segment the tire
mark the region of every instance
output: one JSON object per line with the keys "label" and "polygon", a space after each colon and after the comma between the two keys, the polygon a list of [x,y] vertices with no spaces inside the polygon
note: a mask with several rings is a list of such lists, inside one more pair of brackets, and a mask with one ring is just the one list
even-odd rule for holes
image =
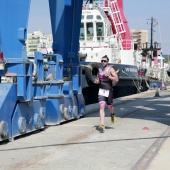
{"label": "tire", "polygon": [[94,62],[89,64],[85,67],[85,76],[87,81],[89,82],[89,81],[94,83],[94,81],[97,75],[99,67],[100,69],[101,67],[101,63]]}
{"label": "tire", "polygon": [[[98,72],[98,69],[101,68],[101,63],[94,62],[89,64],[85,67],[85,75],[87,82],[91,82],[94,83],[96,77]],[[113,68],[114,68],[114,69],[118,75],[118,79],[119,77],[119,70],[116,66],[112,65],[108,65]],[[112,86],[116,86],[118,82],[114,82],[113,80],[112,85]]]}

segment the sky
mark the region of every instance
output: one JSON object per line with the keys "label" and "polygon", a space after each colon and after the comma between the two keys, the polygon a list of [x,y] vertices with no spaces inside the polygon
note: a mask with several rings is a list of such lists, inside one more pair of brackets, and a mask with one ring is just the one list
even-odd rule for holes
{"label": "sky", "polygon": [[[154,27],[153,38],[153,42],[157,41],[155,42],[161,43],[162,51],[163,54],[170,54],[170,20],[169,22],[170,14],[169,10],[170,6],[170,1],[168,0],[123,0],[124,13],[129,24],[129,28],[132,29],[146,29],[150,34],[150,26],[151,28],[150,21],[151,17],[153,17],[158,24]],[[149,35],[148,40],[150,43],[150,37]]]}
{"label": "sky", "polygon": [[[124,13],[129,24],[129,28],[132,29],[143,29],[148,30],[149,33],[148,42],[150,42],[150,20],[152,16],[155,20],[155,24],[158,23],[154,28],[153,37],[153,42],[156,42],[161,43],[162,51],[163,54],[170,54],[170,20],[169,22],[170,14],[170,10],[169,12],[170,4],[170,0],[164,0],[160,1],[156,0],[123,0]],[[50,16],[49,11],[48,0],[32,0],[31,2],[29,18],[28,27],[28,33],[31,33],[38,30],[42,31],[45,34],[51,34],[51,29]]]}

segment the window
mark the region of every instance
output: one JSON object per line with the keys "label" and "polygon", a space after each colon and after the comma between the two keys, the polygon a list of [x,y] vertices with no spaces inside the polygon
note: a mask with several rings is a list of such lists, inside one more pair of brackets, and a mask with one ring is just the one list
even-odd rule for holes
{"label": "window", "polygon": [[98,15],[97,14],[96,19],[102,19],[100,15]]}
{"label": "window", "polygon": [[87,15],[86,19],[93,19],[93,15]]}
{"label": "window", "polygon": [[79,39],[82,40],[84,40],[84,23],[81,23],[80,30],[80,35]]}
{"label": "window", "polygon": [[97,21],[96,26],[97,40],[103,40],[104,38],[104,34],[103,23],[102,22],[98,22]]}
{"label": "window", "polygon": [[91,40],[93,38],[94,32],[93,27],[93,23],[91,22],[87,23],[86,22],[87,30],[87,40]]}

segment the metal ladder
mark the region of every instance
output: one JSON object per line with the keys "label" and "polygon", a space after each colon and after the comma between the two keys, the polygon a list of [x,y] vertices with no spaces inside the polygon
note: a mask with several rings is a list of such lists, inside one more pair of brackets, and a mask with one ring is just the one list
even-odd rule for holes
{"label": "metal ladder", "polygon": [[119,38],[121,41],[122,43],[122,39],[121,34],[125,33],[126,32],[122,18],[120,12],[119,7],[117,1],[118,0],[112,0],[110,1],[111,17],[112,18],[116,31],[117,35],[118,33]]}

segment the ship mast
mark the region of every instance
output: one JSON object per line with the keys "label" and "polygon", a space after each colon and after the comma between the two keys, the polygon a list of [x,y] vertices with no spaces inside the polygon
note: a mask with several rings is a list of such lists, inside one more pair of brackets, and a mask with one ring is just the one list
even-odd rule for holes
{"label": "ship mast", "polygon": [[150,41],[151,45],[150,43],[150,49],[153,50],[153,17],[151,17],[151,37]]}
{"label": "ship mast", "polygon": [[154,29],[152,28],[156,25],[154,25],[155,20],[152,16],[151,19],[148,19],[151,21],[150,30],[151,31],[150,34],[150,45],[149,47],[149,43],[145,42],[147,43],[142,44],[142,54],[141,52],[142,56],[142,67],[146,67],[143,65],[146,65],[146,58],[149,58],[150,59],[150,63],[149,66],[152,67],[158,68],[158,50],[162,49],[160,47],[160,42],[159,44],[156,42],[153,43],[153,33]]}

